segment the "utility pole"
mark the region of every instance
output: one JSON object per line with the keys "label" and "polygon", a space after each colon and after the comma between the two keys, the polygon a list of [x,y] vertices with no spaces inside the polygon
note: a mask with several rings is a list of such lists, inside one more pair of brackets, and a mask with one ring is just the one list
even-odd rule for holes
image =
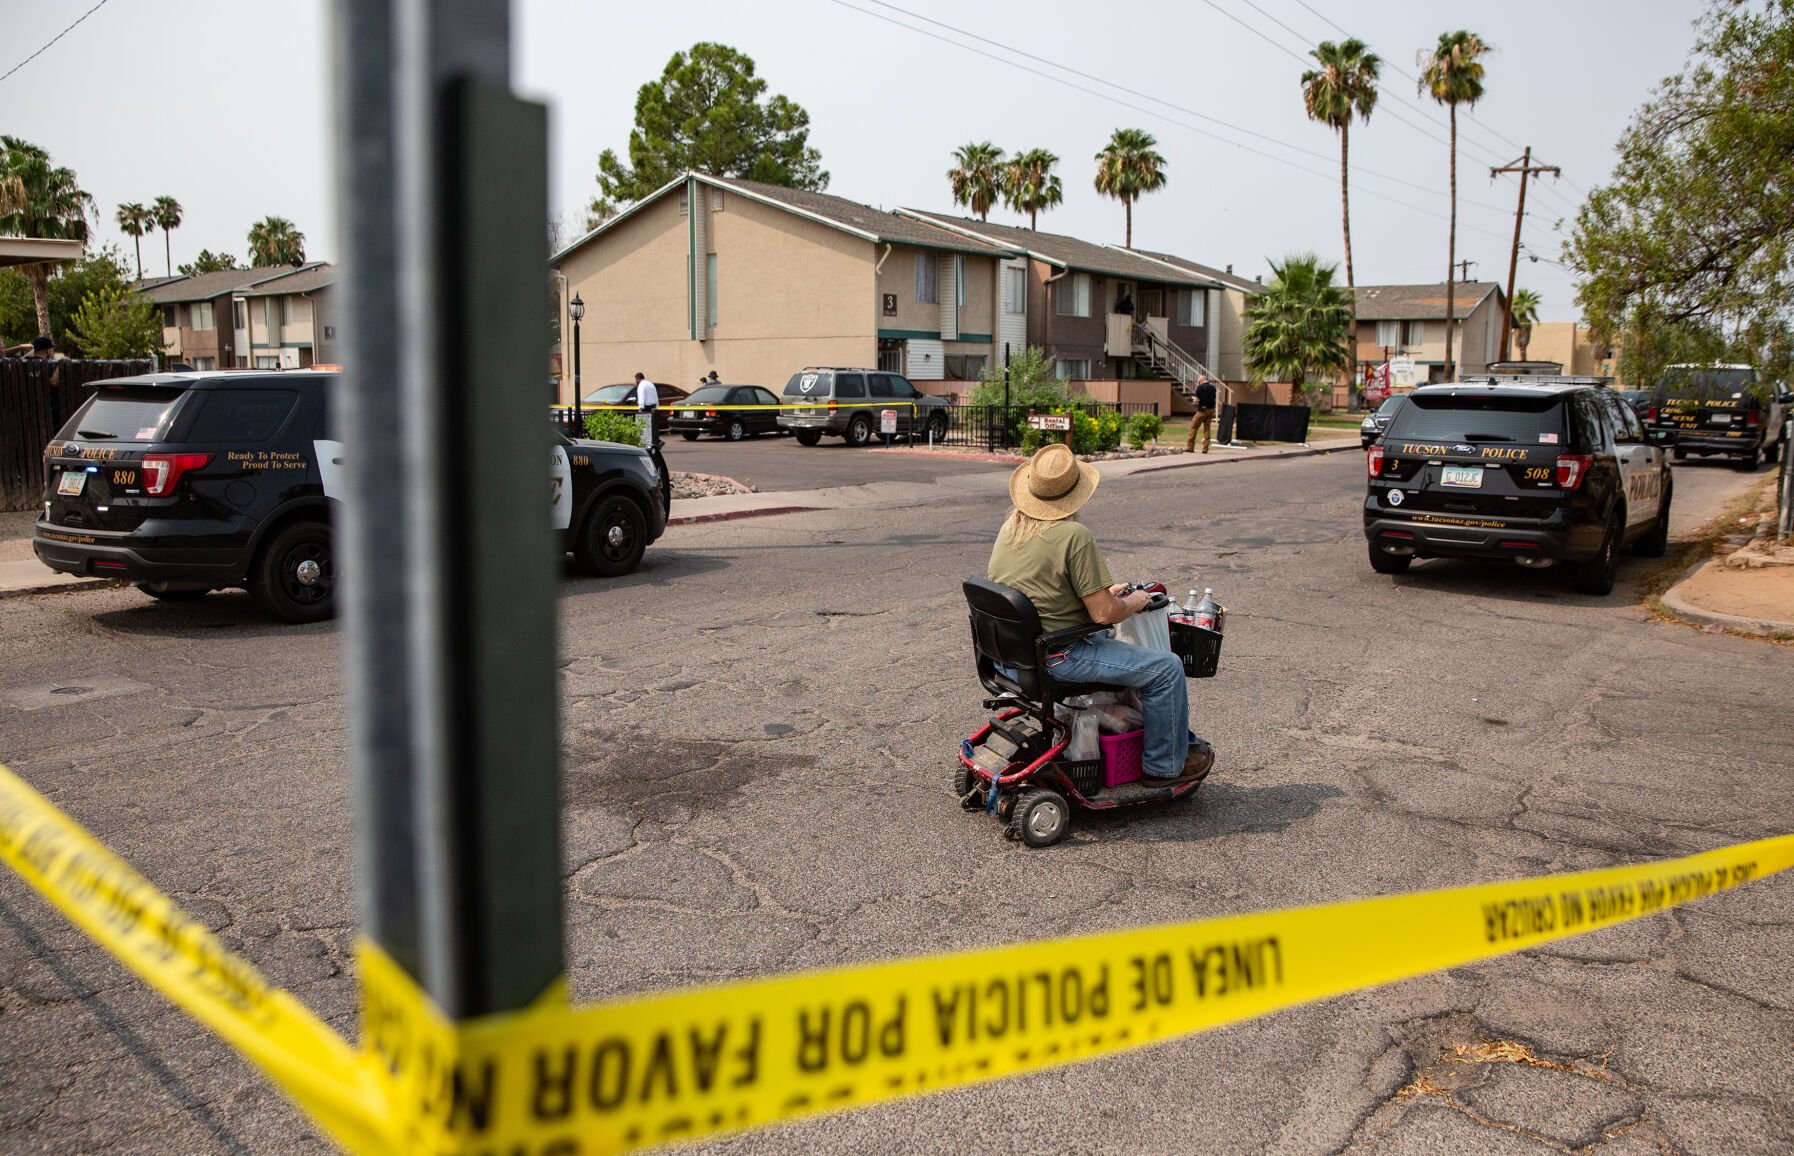
{"label": "utility pole", "polygon": [[1540,164],[1536,165],[1532,163],[1530,146],[1526,146],[1521,159],[1504,166],[1491,168],[1491,178],[1506,173],[1520,173],[1518,203],[1504,309],[1501,349],[1501,360],[1509,359],[1512,325],[1512,303],[1526,197],[1528,178],[1548,172],[1554,176],[1561,175],[1560,167]]}
{"label": "utility pole", "polygon": [[1481,262],[1479,262],[1469,259],[1461,259],[1458,263],[1460,270],[1459,281],[1467,283],[1469,280],[1469,275],[1468,270],[1470,266]]}

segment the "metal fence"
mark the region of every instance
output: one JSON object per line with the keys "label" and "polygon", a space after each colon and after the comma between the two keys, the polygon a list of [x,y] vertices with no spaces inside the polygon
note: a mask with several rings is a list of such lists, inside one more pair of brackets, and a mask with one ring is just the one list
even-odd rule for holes
{"label": "metal fence", "polygon": [[[1021,406],[981,405],[954,405],[947,408],[948,424],[944,444],[993,450],[1018,448],[1031,411]],[[1157,402],[1119,402],[1115,403],[1088,403],[1054,408],[1056,412],[1079,412],[1093,417],[1103,413],[1118,413],[1124,422],[1139,413],[1162,416]]]}
{"label": "metal fence", "polygon": [[48,362],[34,358],[0,358],[0,511],[22,511],[36,508],[43,496],[42,456],[45,447],[89,394],[88,384],[101,379],[151,372],[151,361],[75,360]]}
{"label": "metal fence", "polygon": [[1778,503],[1777,536],[1778,540],[1787,538],[1794,533],[1794,454],[1790,453],[1790,438],[1794,436],[1794,421],[1784,426],[1780,455],[1780,472],[1778,482]]}

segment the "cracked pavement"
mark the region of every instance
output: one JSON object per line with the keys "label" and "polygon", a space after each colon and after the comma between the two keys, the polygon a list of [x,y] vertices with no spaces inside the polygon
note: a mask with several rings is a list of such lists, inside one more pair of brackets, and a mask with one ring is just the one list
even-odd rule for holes
{"label": "cracked pavement", "polygon": [[[1067,842],[1042,852],[1003,841],[997,824],[953,805],[945,781],[958,740],[982,722],[958,582],[981,570],[1006,504],[1003,470],[982,469],[869,490],[857,508],[674,528],[633,577],[563,584],[561,652],[567,944],[576,998],[1183,919],[1641,861],[1794,830],[1792,651],[1650,620],[1636,588],[1656,564],[1630,558],[1612,598],[1576,596],[1560,575],[1432,562],[1394,580],[1370,573],[1358,525],[1362,462],[1349,453],[1108,479],[1085,514],[1117,576],[1213,587],[1231,612],[1220,677],[1192,684],[1193,726],[1219,750],[1216,772],[1191,803],[1077,818]],[[1777,877],[1664,914],[1515,956],[1394,984],[1107,1060],[717,1142],[712,1152],[1003,1152],[1744,1154],[1794,1151],[1794,880]],[[0,757],[339,1030],[354,1033],[354,898],[337,628],[267,624],[238,593],[161,606],[131,591],[106,590],[0,601]],[[10,874],[0,873],[0,1149],[9,1153],[324,1152],[329,1146],[242,1061],[105,957]],[[1711,517],[1747,480],[1731,469],[1677,468],[1678,534]]]}

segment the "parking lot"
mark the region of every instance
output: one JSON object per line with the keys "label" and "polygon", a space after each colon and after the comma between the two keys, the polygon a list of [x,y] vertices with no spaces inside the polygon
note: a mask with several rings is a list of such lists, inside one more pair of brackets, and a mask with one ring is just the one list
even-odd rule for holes
{"label": "parking lot", "polygon": [[[982,721],[958,583],[981,570],[1006,504],[1003,470],[963,464],[852,509],[675,527],[627,578],[562,586],[560,662],[568,958],[577,999],[925,952],[1646,860],[1784,831],[1793,812],[1787,649],[1651,621],[1636,596],[1657,563],[1628,558],[1611,598],[1573,595],[1558,575],[1435,561],[1394,580],[1369,573],[1358,526],[1363,460],[1354,452],[1114,478],[1084,512],[1118,577],[1212,586],[1231,611],[1220,676],[1193,686],[1194,727],[1220,751],[1215,775],[1188,805],[1076,822],[1067,843],[1029,852],[955,805],[944,787],[956,742]],[[1794,1083],[1776,1057],[1794,1049],[1794,886],[1777,878],[1678,911],[1522,955],[1345,997],[1109,1060],[716,1143],[707,1151],[1499,1152],[1783,1152],[1794,1142]],[[0,600],[0,681],[8,762],[303,1001],[353,1035],[355,916],[337,626],[273,626],[236,593],[161,607],[128,590]],[[325,1143],[232,1053],[135,981],[8,874],[0,880],[0,1141],[6,1152],[323,1152]],[[1720,466],[1679,470],[1677,534],[1717,511],[1744,476]],[[870,470],[895,457],[749,443],[728,452],[847,456]]]}

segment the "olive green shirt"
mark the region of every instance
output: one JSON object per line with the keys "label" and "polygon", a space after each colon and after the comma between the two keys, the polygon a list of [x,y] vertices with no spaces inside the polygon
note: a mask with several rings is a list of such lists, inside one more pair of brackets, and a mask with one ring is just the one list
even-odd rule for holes
{"label": "olive green shirt", "polygon": [[1082,601],[1083,597],[1112,585],[1111,576],[1089,529],[1072,519],[1054,522],[1037,535],[1019,546],[1011,543],[1006,523],[993,548],[987,570],[987,579],[1020,590],[1034,604],[1041,618],[1044,631],[1048,633],[1089,624],[1092,620]]}

